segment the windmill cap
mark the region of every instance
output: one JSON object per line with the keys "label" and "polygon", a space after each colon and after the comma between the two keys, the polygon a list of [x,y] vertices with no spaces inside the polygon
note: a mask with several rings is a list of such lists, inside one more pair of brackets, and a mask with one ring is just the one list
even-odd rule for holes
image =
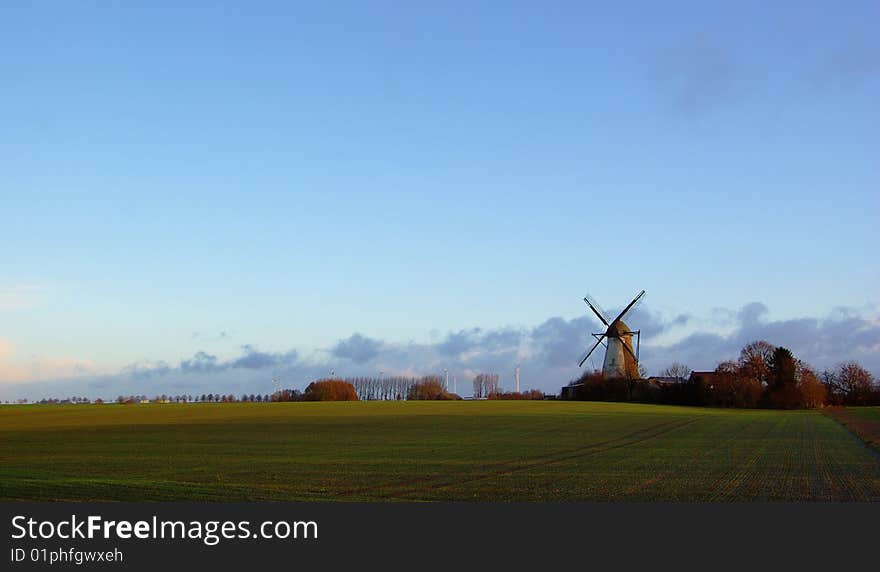
{"label": "windmill cap", "polygon": [[622,337],[626,335],[632,336],[632,333],[629,327],[621,320],[619,320],[610,324],[605,334],[610,337]]}

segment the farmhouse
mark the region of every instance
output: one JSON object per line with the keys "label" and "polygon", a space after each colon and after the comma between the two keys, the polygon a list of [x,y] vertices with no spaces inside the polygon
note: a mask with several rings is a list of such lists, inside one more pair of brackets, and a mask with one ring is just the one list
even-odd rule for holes
{"label": "farmhouse", "polygon": [[656,376],[650,377],[645,381],[658,385],[669,385],[683,383],[687,382],[686,378],[671,376]]}
{"label": "farmhouse", "polygon": [[692,371],[688,381],[692,383],[698,382],[702,382],[704,385],[713,386],[718,376],[718,374],[714,371]]}

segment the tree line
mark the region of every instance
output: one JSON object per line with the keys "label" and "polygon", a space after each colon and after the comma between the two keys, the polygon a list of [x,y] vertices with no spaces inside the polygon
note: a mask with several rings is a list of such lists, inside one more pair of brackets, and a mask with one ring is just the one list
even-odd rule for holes
{"label": "tree line", "polygon": [[461,399],[458,395],[448,392],[439,376],[430,375],[421,377],[397,377],[379,378],[359,377],[340,379],[324,379],[312,382],[303,393],[296,390],[283,390],[272,395],[274,401],[351,401],[374,400],[452,400]]}
{"label": "tree line", "polygon": [[[166,403],[260,403],[326,400],[359,400],[363,401],[386,400],[456,400],[462,398],[447,389],[440,375],[428,375],[423,377],[389,376],[372,377],[324,378],[311,383],[303,390],[286,388],[270,393],[244,393],[237,396],[233,394],[205,393],[200,395],[184,394],[175,395],[159,394],[151,398],[144,394],[119,395],[114,401],[119,404]],[[518,393],[502,391],[498,373],[478,373],[473,379],[474,397],[490,399],[541,399],[545,396],[539,391],[535,390]],[[91,400],[86,397],[72,397],[67,399],[46,398],[34,403],[47,404],[69,404],[104,403],[102,399]],[[18,400],[17,403],[27,403],[27,400]]]}
{"label": "tree line", "polygon": [[565,397],[574,399],[622,401],[626,400],[672,404],[754,408],[761,407],[789,409],[821,407],[827,405],[880,405],[880,389],[870,373],[856,362],[845,362],[832,369],[818,373],[805,362],[795,357],[789,349],[762,340],[750,343],[741,350],[738,359],[722,361],[712,372],[692,372],[684,364],[674,363],[663,372],[664,377],[632,380],[604,378],[599,371],[588,372],[570,384],[563,392]]}
{"label": "tree line", "polygon": [[407,399],[411,389],[417,384],[426,380],[433,379],[439,380],[439,376],[410,377],[396,376],[382,376],[378,377],[355,377],[345,378],[346,381],[352,384],[360,400],[403,400]]}
{"label": "tree line", "polygon": [[[281,389],[270,394],[254,393],[245,393],[238,396],[231,394],[207,393],[196,395],[186,394],[176,395],[160,394],[151,398],[144,394],[120,395],[114,400],[117,404],[168,403],[258,403],[339,400],[428,400],[439,399],[452,400],[461,398],[445,389],[445,384],[437,374],[419,377],[390,376],[374,377],[353,377],[342,379],[323,378],[310,383],[305,390],[291,389]],[[72,397],[67,399],[46,398],[34,403],[45,404],[85,404],[90,403],[103,404],[103,400],[97,399],[93,402],[87,397]],[[493,375],[497,385],[497,375],[491,374],[478,374],[475,379],[492,379]],[[25,398],[16,402],[20,404],[29,403]]]}

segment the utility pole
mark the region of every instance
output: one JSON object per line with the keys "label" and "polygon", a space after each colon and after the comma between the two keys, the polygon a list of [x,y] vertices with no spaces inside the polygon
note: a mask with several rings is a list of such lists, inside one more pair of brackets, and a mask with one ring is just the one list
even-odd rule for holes
{"label": "utility pole", "polygon": [[444,368],[445,378],[445,388],[447,392],[449,389],[449,371],[447,367],[445,370]]}
{"label": "utility pole", "polygon": [[519,365],[517,365],[515,371],[515,392],[518,393],[520,392],[520,369]]}

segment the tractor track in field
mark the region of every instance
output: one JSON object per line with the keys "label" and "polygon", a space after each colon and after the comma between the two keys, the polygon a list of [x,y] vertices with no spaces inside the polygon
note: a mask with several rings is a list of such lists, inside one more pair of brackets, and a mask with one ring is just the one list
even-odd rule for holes
{"label": "tractor track in field", "polygon": [[431,482],[431,476],[387,483],[339,492],[337,496],[348,496],[382,492],[384,498],[393,499],[421,492],[426,492],[456,485],[467,484],[557,463],[601,453],[642,443],[697,422],[699,418],[688,419],[666,422],[646,427],[616,438],[584,446],[549,453],[531,458],[527,461],[513,459],[493,464],[491,470],[479,474],[452,479],[447,478],[437,481]]}
{"label": "tractor track in field", "polygon": [[810,426],[810,436],[812,440],[812,447],[813,459],[819,474],[816,476],[823,481],[831,496],[831,500],[840,498],[842,489],[841,484],[839,480],[831,469],[829,462],[829,453],[825,451],[822,443],[816,436],[815,427]]}

